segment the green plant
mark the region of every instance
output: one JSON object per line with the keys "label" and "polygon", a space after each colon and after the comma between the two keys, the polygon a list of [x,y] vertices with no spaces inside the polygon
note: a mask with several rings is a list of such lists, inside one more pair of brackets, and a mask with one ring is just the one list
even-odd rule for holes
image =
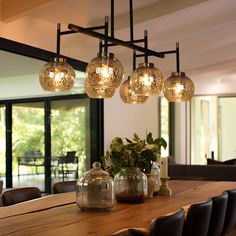
{"label": "green plant", "polygon": [[141,139],[136,133],[133,136],[132,140],[125,138],[125,141],[122,140],[122,138],[118,137],[113,138],[110,146],[110,150],[106,152],[106,155],[102,157],[102,162],[104,169],[108,171],[113,176],[118,172],[119,172],[121,168],[126,167],[139,167],[142,171],[146,173],[150,173],[152,165],[152,162],[156,162],[160,156],[161,152],[161,147],[166,148],[167,144],[163,138],[159,138],[153,139],[151,131],[146,134],[145,139]]}

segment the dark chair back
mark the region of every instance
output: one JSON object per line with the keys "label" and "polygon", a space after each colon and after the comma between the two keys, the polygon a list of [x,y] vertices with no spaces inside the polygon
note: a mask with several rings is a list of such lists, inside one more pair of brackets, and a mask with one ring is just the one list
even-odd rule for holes
{"label": "dark chair back", "polygon": [[183,209],[180,209],[180,210],[172,214],[166,215],[158,218],[153,221],[150,228],[150,233],[143,229],[137,228],[122,229],[112,234],[112,236],[163,236],[182,236],[183,231],[185,214]]}
{"label": "dark chair back", "polygon": [[116,232],[111,235],[114,236],[146,236],[149,234],[145,231],[142,231],[138,229],[132,228],[128,229],[123,229]]}
{"label": "dark chair back", "polygon": [[207,236],[210,220],[212,208],[212,200],[208,200],[208,201],[191,205],[188,211],[184,226],[184,236]]}
{"label": "dark chair back", "polygon": [[165,216],[160,217],[153,221],[152,226],[151,224],[150,236],[157,236],[155,235],[162,236],[182,236],[183,231],[185,214],[183,209],[181,209],[181,210],[173,214]]}
{"label": "dark chair back", "polygon": [[235,226],[236,222],[236,189],[232,189],[234,190],[229,190],[225,191],[228,193],[228,199],[225,218],[224,224],[223,231],[222,235],[228,234],[230,230]]}
{"label": "dark chair back", "polygon": [[76,151],[68,151],[66,154],[67,157],[75,157]]}
{"label": "dark chair back", "polygon": [[24,188],[21,188],[13,189],[5,191],[4,192],[2,195],[2,204],[3,206],[7,206],[30,200],[34,199],[39,198],[41,197],[41,193],[39,189],[35,187],[28,187]]}
{"label": "dark chair back", "polygon": [[76,190],[76,185],[77,181],[64,181],[66,182],[61,182],[55,183],[54,182],[53,187],[52,189],[54,194],[69,192],[77,191]]}
{"label": "dark chair back", "polygon": [[208,231],[208,236],[221,236],[224,224],[225,217],[227,205],[228,195],[227,191],[220,196],[213,197],[212,200],[213,203],[211,216],[210,223]]}

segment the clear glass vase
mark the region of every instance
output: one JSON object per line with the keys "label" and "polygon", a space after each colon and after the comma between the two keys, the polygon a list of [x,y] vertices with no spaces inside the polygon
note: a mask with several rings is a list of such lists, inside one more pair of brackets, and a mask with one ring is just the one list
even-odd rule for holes
{"label": "clear glass vase", "polygon": [[154,193],[156,190],[157,185],[158,185],[157,181],[156,174],[148,173],[146,173],[148,186],[148,190],[146,198],[153,198],[154,194]]}
{"label": "clear glass vase", "polygon": [[113,179],[109,175],[109,174],[101,169],[101,165],[98,161],[93,163],[93,168],[84,174],[84,176],[79,179],[77,183],[77,204],[79,208],[83,211],[107,211],[111,210],[114,205],[115,201],[114,196],[114,186]]}
{"label": "clear glass vase", "polygon": [[147,179],[146,175],[141,172],[139,168],[133,167],[126,167],[121,169],[121,171],[116,174],[114,178],[115,197],[117,201],[117,202],[124,203],[140,203],[144,202],[144,199],[147,193]]}
{"label": "clear glass vase", "polygon": [[160,178],[160,171],[159,164],[157,162],[153,162],[151,172],[151,174],[155,175],[156,182],[154,191],[153,196],[159,195],[158,194],[158,192],[160,188],[161,183]]}

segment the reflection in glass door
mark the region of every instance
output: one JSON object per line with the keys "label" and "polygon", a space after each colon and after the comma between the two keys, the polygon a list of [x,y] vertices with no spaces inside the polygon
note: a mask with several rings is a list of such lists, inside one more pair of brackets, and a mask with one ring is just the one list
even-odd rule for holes
{"label": "reflection in glass door", "polygon": [[232,159],[234,160],[236,157],[236,144],[235,139],[236,127],[235,123],[236,109],[236,98],[234,97],[220,97],[218,103],[218,110],[219,134],[219,160],[222,161],[226,161]]}
{"label": "reflection in glass door", "polygon": [[5,188],[6,181],[5,180],[6,170],[5,165],[6,167],[6,156],[5,158],[6,150],[6,137],[5,133],[6,127],[5,120],[6,120],[5,116],[6,112],[5,105],[1,106],[0,107],[0,179],[3,180],[3,187]]}
{"label": "reflection in glass door", "polygon": [[89,127],[90,122],[89,119],[89,99],[69,99],[67,100],[60,100],[51,102],[51,152],[52,156],[51,165],[51,170],[52,182],[76,179],[80,176],[89,168],[90,164],[90,151],[89,142],[90,138]]}
{"label": "reflection in glass door", "polygon": [[13,187],[21,187],[34,186],[40,188],[41,192],[45,190],[44,183],[44,121],[44,102],[32,102],[30,103],[24,103],[14,104],[12,107],[12,161],[13,183]]}

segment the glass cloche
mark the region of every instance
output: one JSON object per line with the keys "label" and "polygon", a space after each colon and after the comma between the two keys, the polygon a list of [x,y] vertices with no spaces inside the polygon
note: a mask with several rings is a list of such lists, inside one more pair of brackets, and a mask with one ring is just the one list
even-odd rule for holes
{"label": "glass cloche", "polygon": [[93,168],[84,174],[84,176],[79,179],[77,183],[77,204],[79,208],[83,211],[109,211],[113,207],[115,202],[114,193],[114,186],[113,179],[109,175],[109,174],[101,169],[101,165],[98,161],[93,163]]}

